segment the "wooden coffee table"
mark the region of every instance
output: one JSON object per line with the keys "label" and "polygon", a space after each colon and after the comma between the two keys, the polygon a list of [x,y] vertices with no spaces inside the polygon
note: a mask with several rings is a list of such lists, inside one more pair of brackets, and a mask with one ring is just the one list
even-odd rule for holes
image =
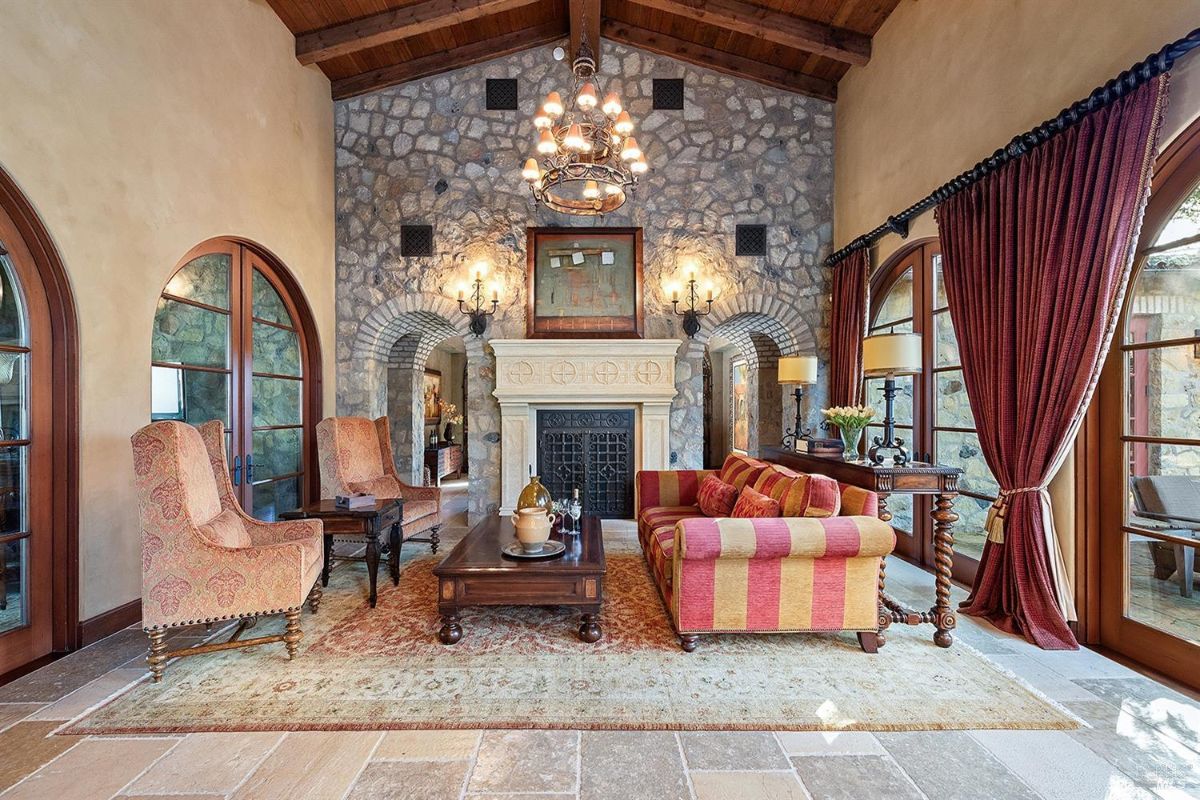
{"label": "wooden coffee table", "polygon": [[606,569],[600,519],[586,516],[580,520],[581,533],[575,536],[554,532],[550,538],[565,542],[567,550],[562,556],[543,560],[521,560],[502,555],[501,548],[516,539],[511,517],[494,515],[475,526],[433,571],[439,580],[439,612],[443,621],[438,636],[442,644],[453,645],[464,635],[459,614],[464,607],[505,605],[566,606],[578,608],[582,614],[577,634],[583,642],[594,643],[603,636],[599,621],[603,595],[603,583]]}

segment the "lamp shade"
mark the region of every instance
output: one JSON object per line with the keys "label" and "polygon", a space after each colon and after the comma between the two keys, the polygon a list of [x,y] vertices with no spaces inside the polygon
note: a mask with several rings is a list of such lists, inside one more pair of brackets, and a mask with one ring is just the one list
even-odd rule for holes
{"label": "lamp shade", "polygon": [[816,382],[817,376],[817,358],[813,356],[787,356],[779,358],[778,365],[778,382],[785,384],[812,384]]}
{"label": "lamp shade", "polygon": [[863,341],[863,371],[865,375],[875,376],[919,373],[922,368],[922,341],[920,335],[908,333],[892,333],[866,337]]}

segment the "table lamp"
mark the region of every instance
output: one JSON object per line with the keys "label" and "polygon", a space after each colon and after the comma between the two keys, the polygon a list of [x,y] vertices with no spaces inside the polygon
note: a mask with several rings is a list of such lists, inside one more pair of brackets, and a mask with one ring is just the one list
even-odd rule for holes
{"label": "table lamp", "polygon": [[796,404],[795,427],[786,432],[782,443],[784,447],[797,448],[801,439],[811,438],[811,431],[803,426],[802,413],[803,385],[815,384],[817,376],[817,358],[813,356],[784,356],[778,360],[778,383],[783,384],[795,384],[794,392]]}
{"label": "table lamp", "polygon": [[922,366],[922,340],[920,335],[909,333],[890,333],[866,337],[863,342],[863,372],[866,377],[885,377],[882,391],[885,401],[884,433],[882,437],[876,436],[867,454],[870,461],[876,464],[883,464],[884,458],[882,451],[894,450],[893,461],[898,466],[909,463],[910,457],[901,439],[895,435],[894,401],[897,394],[895,376],[920,373]]}

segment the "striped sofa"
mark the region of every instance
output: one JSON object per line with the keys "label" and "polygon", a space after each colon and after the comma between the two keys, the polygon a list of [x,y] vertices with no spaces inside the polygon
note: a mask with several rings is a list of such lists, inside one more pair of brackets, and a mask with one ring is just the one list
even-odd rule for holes
{"label": "striped sofa", "polygon": [[698,488],[706,476],[715,474],[739,488],[750,486],[777,496],[784,484],[804,477],[783,467],[734,454],[719,471],[639,471],[635,481],[639,540],[684,651],[694,651],[700,634],[727,632],[856,631],[863,650],[873,653],[883,640],[880,631],[879,580],[881,561],[896,545],[892,527],[877,518],[878,498],[873,492],[841,484],[841,513],[832,517],[708,518],[697,506]]}

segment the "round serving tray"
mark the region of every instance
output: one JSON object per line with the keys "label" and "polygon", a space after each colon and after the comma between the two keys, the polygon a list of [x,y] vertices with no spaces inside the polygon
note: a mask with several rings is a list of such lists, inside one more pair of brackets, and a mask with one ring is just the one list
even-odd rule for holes
{"label": "round serving tray", "polygon": [[503,554],[510,557],[525,560],[536,560],[554,558],[562,555],[565,551],[565,544],[561,541],[550,540],[545,543],[540,551],[536,553],[526,553],[518,540],[505,545],[502,549]]}

